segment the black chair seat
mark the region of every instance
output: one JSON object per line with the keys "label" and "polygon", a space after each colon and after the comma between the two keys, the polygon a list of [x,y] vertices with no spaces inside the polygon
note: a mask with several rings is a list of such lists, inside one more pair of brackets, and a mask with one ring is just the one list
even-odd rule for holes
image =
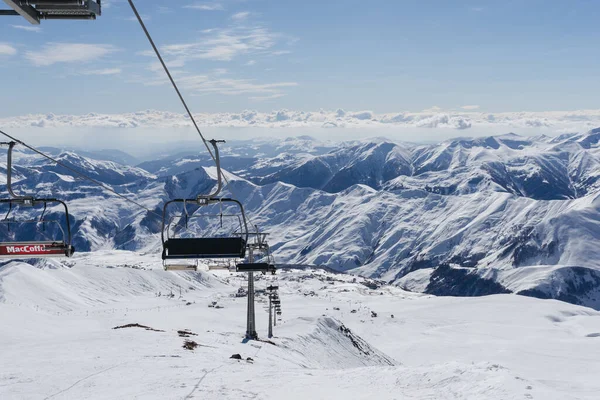
{"label": "black chair seat", "polygon": [[191,259],[214,258],[242,258],[245,256],[246,244],[243,238],[233,237],[235,238],[177,238],[169,239],[164,242],[163,248],[162,259]]}
{"label": "black chair seat", "polygon": [[236,269],[237,272],[273,272],[276,270],[274,265],[266,263],[244,263],[240,264],[237,264]]}

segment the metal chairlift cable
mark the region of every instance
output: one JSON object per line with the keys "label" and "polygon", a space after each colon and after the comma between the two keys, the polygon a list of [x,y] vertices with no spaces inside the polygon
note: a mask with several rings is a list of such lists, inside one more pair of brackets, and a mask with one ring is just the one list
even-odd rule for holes
{"label": "metal chairlift cable", "polygon": [[119,193],[113,189],[99,181],[71,167],[44,153],[12,136],[1,130],[0,129],[0,134],[1,134],[22,145],[32,151],[50,160],[64,168],[72,172],[80,177],[92,182],[106,191],[110,192],[126,201],[127,201],[157,216],[162,219],[162,215],[146,207],[140,203],[125,196]]}
{"label": "metal chairlift cable", "polygon": [[132,0],[128,0],[129,4],[146,36],[152,47],[164,70],[168,77],[180,100],[184,107],[196,130],[200,136],[206,148],[214,162],[216,163],[216,159],[211,150],[199,127],[179,89],[170,72],[163,59],[150,34],[145,25]]}
{"label": "metal chairlift cable", "polygon": [[[216,165],[216,159],[198,125],[186,102],[177,85],[152,38],[134,4],[133,0],[127,0],[138,21],[153,49],[172,85],[176,92],[188,115],[211,157]],[[222,176],[225,181],[227,187],[229,185],[229,181],[224,173]],[[248,221],[253,227],[251,219],[248,215],[247,217]],[[234,194],[230,186],[229,190]]]}

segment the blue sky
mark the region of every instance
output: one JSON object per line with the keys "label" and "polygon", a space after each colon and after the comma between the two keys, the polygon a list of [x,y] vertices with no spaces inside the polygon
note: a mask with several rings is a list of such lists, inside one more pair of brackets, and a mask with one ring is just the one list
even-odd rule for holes
{"label": "blue sky", "polygon": [[[137,6],[195,112],[239,112],[246,109],[265,111],[280,109],[303,110],[335,109],[372,110],[377,112],[416,111],[437,107],[458,111],[465,106],[489,112],[600,109],[600,31],[598,27],[600,4],[597,0],[505,0],[501,1],[467,0],[249,0],[195,1],[137,0]],[[91,112],[118,113],[149,109],[182,112],[181,107],[152,55],[147,54],[150,48],[125,0],[114,0],[106,2],[102,17],[92,22],[43,21],[37,29],[18,17],[0,17],[0,74],[2,78],[0,117],[37,113],[82,114]]]}

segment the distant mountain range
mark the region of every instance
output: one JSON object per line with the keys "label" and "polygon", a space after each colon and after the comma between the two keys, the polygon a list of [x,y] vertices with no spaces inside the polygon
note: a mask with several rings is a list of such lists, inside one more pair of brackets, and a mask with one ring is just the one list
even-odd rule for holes
{"label": "distant mountain range", "polygon": [[[525,137],[513,134],[475,139],[460,138],[433,145],[398,143],[383,139],[334,143],[303,136],[283,140],[265,139],[228,143],[222,147],[222,163],[231,181],[226,191],[242,201],[254,224],[271,233],[270,240],[279,263],[320,265],[392,282],[411,290],[443,295],[475,295],[508,292],[559,299],[600,309],[600,128],[584,133],[567,134],[556,137]],[[75,245],[78,250],[119,249],[160,253],[160,217],[101,190],[60,167],[21,149],[15,153],[15,189],[20,192],[66,199],[71,210]],[[79,153],[55,148],[44,148],[64,163],[95,178],[160,214],[164,201],[176,197],[192,197],[210,190],[215,184],[215,170],[210,158],[199,145],[196,149],[137,164],[136,158],[119,151]],[[23,225],[20,229],[2,229],[3,236],[21,240],[57,234],[56,227],[48,227],[44,233]],[[220,228],[217,223],[194,222],[210,232]],[[2,164],[0,182],[5,183],[5,168]],[[58,209],[51,209],[51,215],[59,216]]]}

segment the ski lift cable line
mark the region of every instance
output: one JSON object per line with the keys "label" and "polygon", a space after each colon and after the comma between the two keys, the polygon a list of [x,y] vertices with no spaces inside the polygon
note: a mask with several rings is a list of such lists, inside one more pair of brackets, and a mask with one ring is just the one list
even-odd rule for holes
{"label": "ski lift cable line", "polygon": [[[185,100],[178,87],[159,51],[155,43],[135,5],[133,0],[128,0],[128,2],[139,23],[165,72],[178,96],[188,115],[205,146],[213,161],[217,164],[216,157],[211,150],[208,144],[209,142],[206,140]],[[229,190],[233,196],[233,192],[226,174],[221,174],[225,182],[226,186],[229,186]],[[251,225],[253,224],[249,215],[246,218]]]}
{"label": "ski lift cable line", "polygon": [[0,134],[1,134],[12,140],[17,143],[22,145],[32,151],[43,157],[52,161],[58,165],[91,182],[105,190],[119,197],[124,200],[133,204],[161,218],[162,218],[162,215],[148,208],[140,203],[125,196],[119,193],[115,190],[95,179],[67,165],[27,144],[13,136],[10,135],[4,131],[0,130]]}
{"label": "ski lift cable line", "polygon": [[202,140],[207,150],[216,164],[216,159],[198,125],[186,102],[177,85],[153,40],[134,4],[132,0],[128,0],[130,6],[153,49],[163,68],[177,94],[187,113],[195,128]]}

